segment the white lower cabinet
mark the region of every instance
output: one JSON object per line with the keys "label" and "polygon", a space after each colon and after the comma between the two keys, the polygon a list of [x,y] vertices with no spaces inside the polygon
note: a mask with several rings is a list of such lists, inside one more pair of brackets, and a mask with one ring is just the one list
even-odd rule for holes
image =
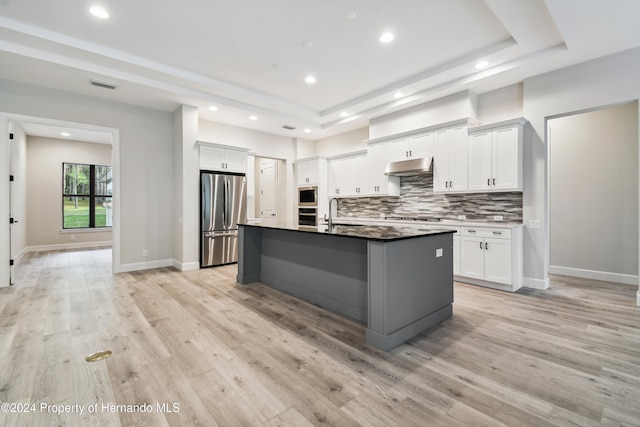
{"label": "white lower cabinet", "polygon": [[460,239],[460,260],[459,281],[483,285],[500,289],[514,291],[522,287],[522,227],[515,227],[510,229],[502,228],[462,227]]}

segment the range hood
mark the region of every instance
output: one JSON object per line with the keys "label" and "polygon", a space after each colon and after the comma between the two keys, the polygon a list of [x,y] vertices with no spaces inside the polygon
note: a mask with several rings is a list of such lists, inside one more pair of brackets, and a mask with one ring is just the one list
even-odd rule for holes
{"label": "range hood", "polygon": [[385,175],[398,176],[411,176],[428,174],[432,172],[432,156],[419,158],[390,162],[385,169]]}

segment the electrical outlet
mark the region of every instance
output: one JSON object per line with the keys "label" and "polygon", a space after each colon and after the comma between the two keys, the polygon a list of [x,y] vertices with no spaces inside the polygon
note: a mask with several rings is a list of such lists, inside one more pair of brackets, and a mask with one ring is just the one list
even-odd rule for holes
{"label": "electrical outlet", "polygon": [[466,215],[458,215],[457,218],[458,220],[462,221],[466,220]]}
{"label": "electrical outlet", "polygon": [[147,249],[144,249],[142,252],[143,257],[148,257],[149,254]]}
{"label": "electrical outlet", "polygon": [[494,215],[493,218],[494,221],[503,221],[504,217],[501,215]]}
{"label": "electrical outlet", "polygon": [[437,250],[436,248],[436,257],[442,257],[443,255],[443,250],[442,248],[438,248]]}
{"label": "electrical outlet", "polygon": [[540,220],[529,220],[529,228],[532,229],[540,229],[541,227],[541,225]]}

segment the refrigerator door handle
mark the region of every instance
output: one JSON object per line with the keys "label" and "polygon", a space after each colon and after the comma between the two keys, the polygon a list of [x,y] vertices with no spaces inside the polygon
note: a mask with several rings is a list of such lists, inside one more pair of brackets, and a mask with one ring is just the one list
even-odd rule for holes
{"label": "refrigerator door handle", "polygon": [[225,228],[229,229],[231,226],[231,203],[230,184],[228,178],[225,182]]}
{"label": "refrigerator door handle", "polygon": [[205,234],[204,232],[204,237],[210,238],[213,237],[229,237],[238,236],[237,232],[206,232]]}
{"label": "refrigerator door handle", "polygon": [[223,222],[223,226],[226,230],[228,227],[227,215],[228,193],[228,182],[225,178],[224,180],[223,199],[222,214]]}

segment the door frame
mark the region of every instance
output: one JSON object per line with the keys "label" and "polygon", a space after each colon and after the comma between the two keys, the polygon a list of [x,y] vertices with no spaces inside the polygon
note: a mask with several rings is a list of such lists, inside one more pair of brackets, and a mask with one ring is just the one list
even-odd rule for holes
{"label": "door frame", "polygon": [[120,174],[120,146],[119,129],[115,128],[48,118],[9,113],[0,111],[0,160],[0,177],[8,177],[4,179],[0,179],[0,198],[4,203],[0,203],[0,222],[8,225],[0,228],[0,288],[9,286],[9,261],[11,254],[11,249],[9,245],[10,236],[9,221],[9,203],[6,203],[10,195],[9,182],[8,178],[11,169],[10,146],[9,134],[11,121],[18,124],[25,123],[32,123],[55,127],[69,127],[89,131],[107,133],[111,135],[112,159],[113,215],[112,236],[112,269],[113,273],[121,272],[121,219]]}

